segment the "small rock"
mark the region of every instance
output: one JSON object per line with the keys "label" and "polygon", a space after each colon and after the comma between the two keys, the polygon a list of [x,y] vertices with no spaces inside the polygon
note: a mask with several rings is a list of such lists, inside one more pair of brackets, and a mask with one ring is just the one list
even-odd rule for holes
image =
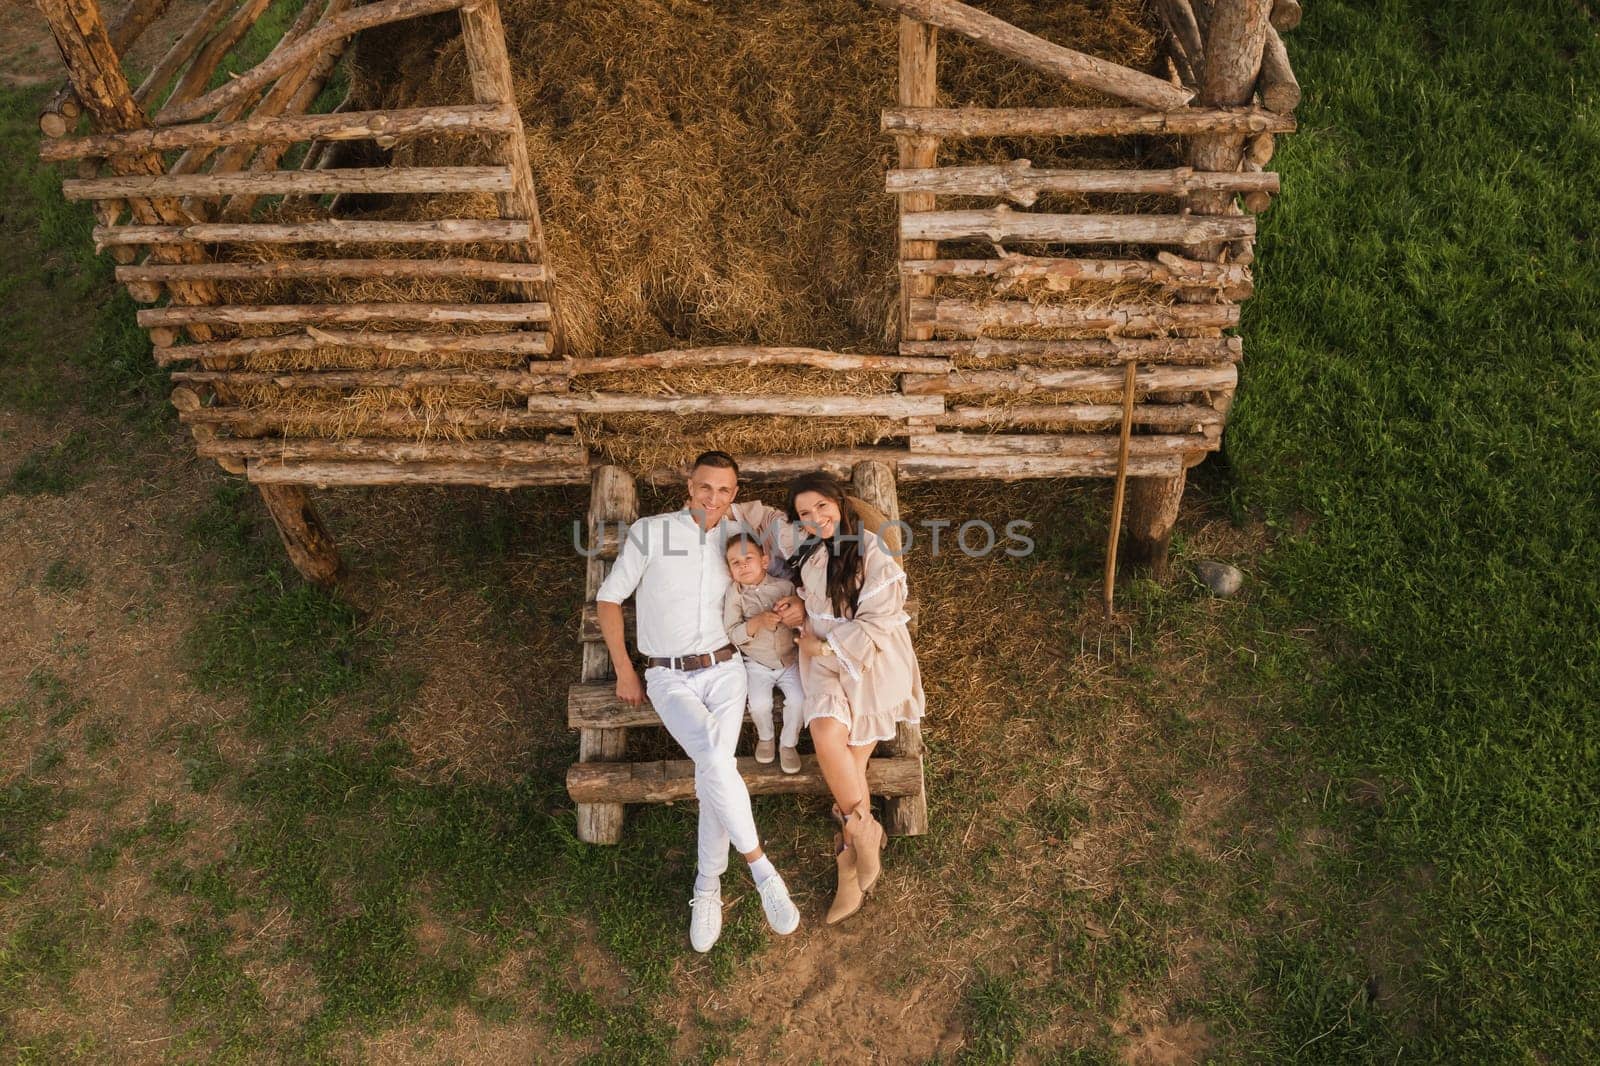
{"label": "small rock", "polygon": [[1200,560],[1195,563],[1196,574],[1215,596],[1230,597],[1236,594],[1242,586],[1243,574],[1238,568],[1225,563],[1208,560]]}

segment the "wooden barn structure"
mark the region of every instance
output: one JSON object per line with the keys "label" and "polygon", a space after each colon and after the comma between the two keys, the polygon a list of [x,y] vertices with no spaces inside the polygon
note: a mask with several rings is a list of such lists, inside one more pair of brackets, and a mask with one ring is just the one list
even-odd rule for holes
{"label": "wooden barn structure", "polygon": [[[896,479],[1116,477],[1133,560],[1161,568],[1188,470],[1217,447],[1239,376],[1239,303],[1250,294],[1256,216],[1280,189],[1267,165],[1300,97],[1279,33],[1299,22],[1298,0],[1149,0],[1165,43],[1159,71],[1135,70],[1045,39],[958,0],[872,0],[898,20],[898,96],[880,122],[899,150],[883,188],[898,201],[899,350],[856,354],[801,347],[716,346],[630,355],[571,355],[563,341],[559,264],[549,257],[497,0],[308,0],[264,59],[228,78],[220,72],[273,0],[213,0],[136,86],[120,59],[165,9],[169,0],[133,0],[109,23],[95,0],[39,0],[70,75],[41,115],[44,160],[77,168],[62,184],[67,198],[94,202],[97,246],[112,253],[160,364],[175,367],[172,399],[202,455],[256,484],[298,570],[325,585],[339,574],[339,553],[307,495],[311,487],[427,484],[495,487],[591,483],[591,524],[610,527],[608,549],[586,563],[590,600],[616,552],[616,523],[636,518],[635,477],[670,482],[682,471],[609,466],[573,432],[580,416],[619,413],[884,419],[894,427],[887,441],[820,453],[740,456],[750,477],[775,477],[822,466],[852,477],[859,493],[897,517]],[[658,725],[652,713],[616,702],[591,606],[580,621],[582,676],[570,695],[569,724],[580,732],[580,760],[568,777],[584,840],[616,841],[624,805],[691,797],[688,763],[627,763],[627,731]],[[470,71],[471,102],[365,111],[318,103],[341,58],[358,35],[390,23],[454,14]],[[583,378],[624,370],[753,366],[884,372],[899,387],[876,395],[642,395],[586,389]],[[940,106],[939,36],[957,34],[1027,67],[1111,98],[1111,106],[1006,108]],[[1023,158],[987,165],[940,165],[941,144],[1022,137],[1038,140],[1164,139],[1173,166],[1039,169]],[[494,285],[495,299],[280,302],[276,283],[309,279],[352,288],[372,283],[464,278]],[[921,737],[909,729],[872,768],[894,830],[914,834],[926,828]],[[334,418],[274,402],[298,393],[400,397],[409,389],[462,390],[462,404],[383,407],[353,436]],[[492,195],[485,217],[349,218],[341,198]],[[350,144],[389,146],[415,138],[460,139],[472,166],[348,166]],[[1037,301],[1014,298],[1020,286],[1110,291],[1120,284],[1160,299]],[[826,790],[813,764],[792,778],[745,761],[753,792]],[[1029,210],[1065,196],[1140,204],[1132,210]],[[276,353],[304,354],[302,364],[262,370],[252,360]],[[262,209],[291,199],[303,207],[292,219]],[[416,433],[419,418],[460,433]],[[344,350],[378,354],[352,365],[337,358]]]}

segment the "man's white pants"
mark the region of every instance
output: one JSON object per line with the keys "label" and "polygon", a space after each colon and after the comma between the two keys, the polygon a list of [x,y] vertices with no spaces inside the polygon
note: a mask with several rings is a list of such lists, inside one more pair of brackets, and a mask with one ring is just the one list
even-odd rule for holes
{"label": "man's white pants", "polygon": [[748,706],[758,737],[763,740],[770,740],[774,738],[773,695],[775,687],[781,690],[784,696],[781,744],[786,747],[797,747],[801,722],[801,710],[804,698],[798,665],[769,667],[751,658],[745,658],[748,689]]}
{"label": "man's white pants", "polygon": [[729,843],[743,855],[760,847],[749,794],[737,768],[734,753],[741,732],[747,693],[746,673],[742,657],[737,655],[722,663],[693,673],[651,666],[644,675],[647,696],[666,728],[695,765],[695,791],[699,802],[698,845],[698,872],[715,878],[727,870]]}

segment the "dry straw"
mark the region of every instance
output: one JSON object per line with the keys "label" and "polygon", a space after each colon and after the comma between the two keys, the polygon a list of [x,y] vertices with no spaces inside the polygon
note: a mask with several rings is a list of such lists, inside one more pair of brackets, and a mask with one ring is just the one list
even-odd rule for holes
{"label": "dry straw", "polygon": [[[895,143],[879,131],[879,111],[895,103],[896,18],[858,0],[776,0],[754,5],[692,0],[502,0],[502,11],[569,351],[576,356],[619,355],[721,344],[799,345],[845,351],[892,351],[897,340],[896,203],[883,189],[883,172],[895,163]],[[805,452],[884,439],[897,429],[886,419],[606,417],[581,419],[578,435],[614,460],[641,466],[671,461],[708,442],[744,452]],[[435,19],[382,28],[364,35],[353,53],[352,107],[384,108],[467,101],[471,82],[453,19]],[[985,0],[984,9],[1058,42],[1138,68],[1153,69],[1157,44],[1141,0]],[[675,392],[849,394],[893,392],[892,377],[737,367],[694,373],[630,372],[575,380],[575,389],[669,395]],[[1056,106],[1107,102],[949,35],[941,41],[940,93],[948,105]],[[493,282],[387,279],[371,281],[282,281],[234,288],[230,298],[254,302],[469,301],[506,298]],[[430,390],[365,390],[361,396],[251,391],[244,402],[351,413],[342,428],[376,431],[359,414],[383,403],[428,410],[440,403],[499,406],[508,400],[495,391],[454,390],[446,401]],[[1108,159],[1106,141],[1019,140],[950,142],[943,162],[998,162],[1026,156],[1038,165],[1132,165],[1131,151]],[[473,357],[320,350],[253,357],[251,369],[507,365]],[[366,218],[494,217],[492,199],[473,196],[365,198],[384,206]],[[395,149],[396,165],[487,163],[488,147],[454,139],[423,139]],[[1088,296],[1030,286],[1006,296],[1048,301],[1126,299],[1125,287]],[[424,437],[443,431],[436,421],[384,433]],[[317,208],[294,199],[280,213],[309,218]],[[1054,209],[1133,209],[1127,201],[1115,207],[1064,201]],[[262,258],[294,254],[280,248],[251,251]],[[416,255],[416,250],[392,246],[384,255]]]}

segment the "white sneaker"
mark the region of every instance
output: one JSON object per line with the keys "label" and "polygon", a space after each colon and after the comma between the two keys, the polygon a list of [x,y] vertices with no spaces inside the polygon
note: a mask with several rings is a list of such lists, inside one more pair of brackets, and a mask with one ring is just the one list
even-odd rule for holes
{"label": "white sneaker", "polygon": [[707,953],[719,939],[722,926],[722,902],[719,888],[708,892],[694,891],[691,901],[690,943],[696,952]]}
{"label": "white sneaker", "polygon": [[798,911],[791,899],[785,883],[780,875],[774,874],[757,886],[769,926],[779,935],[787,935],[795,931],[799,924],[800,918]]}

